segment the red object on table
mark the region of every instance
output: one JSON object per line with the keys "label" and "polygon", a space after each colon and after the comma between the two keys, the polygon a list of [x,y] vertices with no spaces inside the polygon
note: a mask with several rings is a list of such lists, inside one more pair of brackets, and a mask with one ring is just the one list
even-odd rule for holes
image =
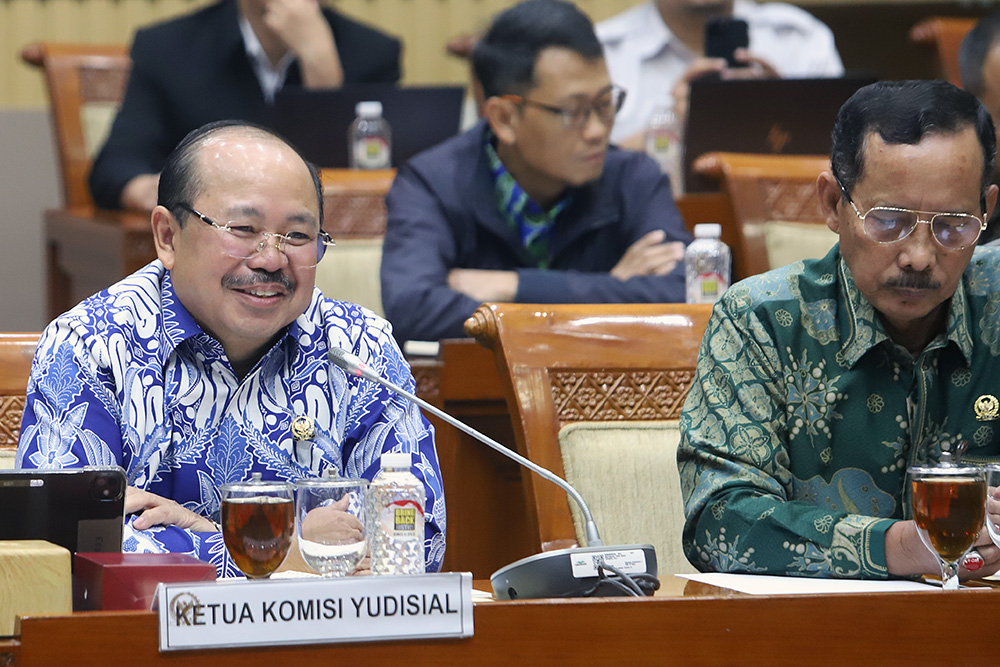
{"label": "red object on table", "polygon": [[216,579],[216,566],[185,554],[77,553],[74,557],[73,579],[74,593],[73,607],[75,611],[150,609],[158,582],[210,581]]}

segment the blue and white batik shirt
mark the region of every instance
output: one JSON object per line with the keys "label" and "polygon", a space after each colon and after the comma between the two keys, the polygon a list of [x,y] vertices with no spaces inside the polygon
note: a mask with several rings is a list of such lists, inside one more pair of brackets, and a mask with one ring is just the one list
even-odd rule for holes
{"label": "blue and white batik shirt", "polygon": [[[328,299],[316,288],[310,304],[242,381],[235,375],[219,342],[203,331],[176,297],[169,272],[157,260],[129,277],[86,300],[51,323],[41,337],[32,367],[16,461],[17,467],[38,468],[120,465],[127,471],[128,484],[176,501],[204,517],[220,521],[220,484],[249,480],[255,471],[265,479],[295,480],[318,476],[331,467],[338,475],[371,479],[380,471],[380,455],[390,451],[410,452],[427,490],[425,550],[428,571],[440,570],[445,546],[445,504],[432,427],[414,406],[375,383],[349,375],[327,361],[330,344],[347,349],[388,380],[413,390],[414,380],[385,320],[357,305]],[[134,531],[127,516],[123,552],[182,552],[216,564],[220,577],[240,575],[223,545],[221,533],[201,533],[169,526]],[[316,425],[312,440],[294,441],[289,427],[296,416],[310,417]]]}

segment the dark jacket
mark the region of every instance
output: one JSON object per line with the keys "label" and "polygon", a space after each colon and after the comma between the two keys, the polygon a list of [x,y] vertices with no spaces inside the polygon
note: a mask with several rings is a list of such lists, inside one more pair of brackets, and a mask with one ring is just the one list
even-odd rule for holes
{"label": "dark jacket", "polygon": [[631,244],[653,229],[664,229],[668,241],[690,242],[691,238],[673,201],[668,179],[648,156],[612,147],[607,156],[602,176],[595,183],[573,190],[571,204],[558,216],[550,244],[550,269],[539,269],[524,249],[519,237],[498,211],[493,180],[483,148],[485,122],[413,159],[399,171],[387,197],[388,219],[381,269],[383,307],[398,340],[432,340],[464,336],[462,325],[480,303],[448,287],[448,272],[455,268],[518,270],[519,285],[515,300],[524,303],[682,302],[685,298],[683,265],[664,277],[636,277],[623,282],[609,274]]}
{"label": "dark jacket", "polygon": [[[90,175],[90,187],[96,203],[103,208],[118,208],[121,189],[136,175],[160,172],[167,155],[187,133],[209,122],[233,118],[266,125],[269,109],[245,49],[238,23],[238,10],[235,0],[224,0],[192,13],[137,31],[131,48],[132,68],[125,96],[107,140],[96,159]],[[323,12],[332,29],[347,83],[395,82],[400,78],[400,41],[324,7]],[[285,85],[301,85],[301,76],[296,62],[289,69]]]}

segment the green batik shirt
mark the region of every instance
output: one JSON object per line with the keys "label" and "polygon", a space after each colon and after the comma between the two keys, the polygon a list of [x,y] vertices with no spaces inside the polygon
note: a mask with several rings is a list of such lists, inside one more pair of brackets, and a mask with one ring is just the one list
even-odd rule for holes
{"label": "green batik shirt", "polygon": [[826,577],[886,578],[885,533],[893,521],[911,516],[905,482],[907,466],[938,461],[943,450],[953,450],[960,439],[969,441],[965,462],[994,461],[1000,452],[1000,422],[977,419],[975,403],[983,395],[1000,396],[1000,248],[977,248],[949,306],[946,329],[915,358],[889,339],[872,305],[858,290],[836,244],[824,259],[799,262],[745,280],[730,288],[715,307],[702,342],[695,380],[681,414],[682,439],[677,453],[686,515],[683,545],[687,558],[700,570]]}

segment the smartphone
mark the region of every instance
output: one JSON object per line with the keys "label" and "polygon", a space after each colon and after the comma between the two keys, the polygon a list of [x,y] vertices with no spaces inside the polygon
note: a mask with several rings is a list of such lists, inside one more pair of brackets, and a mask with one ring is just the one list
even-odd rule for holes
{"label": "smartphone", "polygon": [[73,552],[121,552],[126,482],[125,470],[116,466],[96,467],[73,469],[17,470],[0,470],[0,540],[42,539],[62,546]]}
{"label": "smartphone", "polygon": [[739,48],[749,48],[748,24],[745,20],[730,18],[717,18],[708,21],[705,27],[705,56],[711,58],[726,58],[727,66],[731,68],[748,66],[746,63],[736,61],[734,57],[735,50]]}

